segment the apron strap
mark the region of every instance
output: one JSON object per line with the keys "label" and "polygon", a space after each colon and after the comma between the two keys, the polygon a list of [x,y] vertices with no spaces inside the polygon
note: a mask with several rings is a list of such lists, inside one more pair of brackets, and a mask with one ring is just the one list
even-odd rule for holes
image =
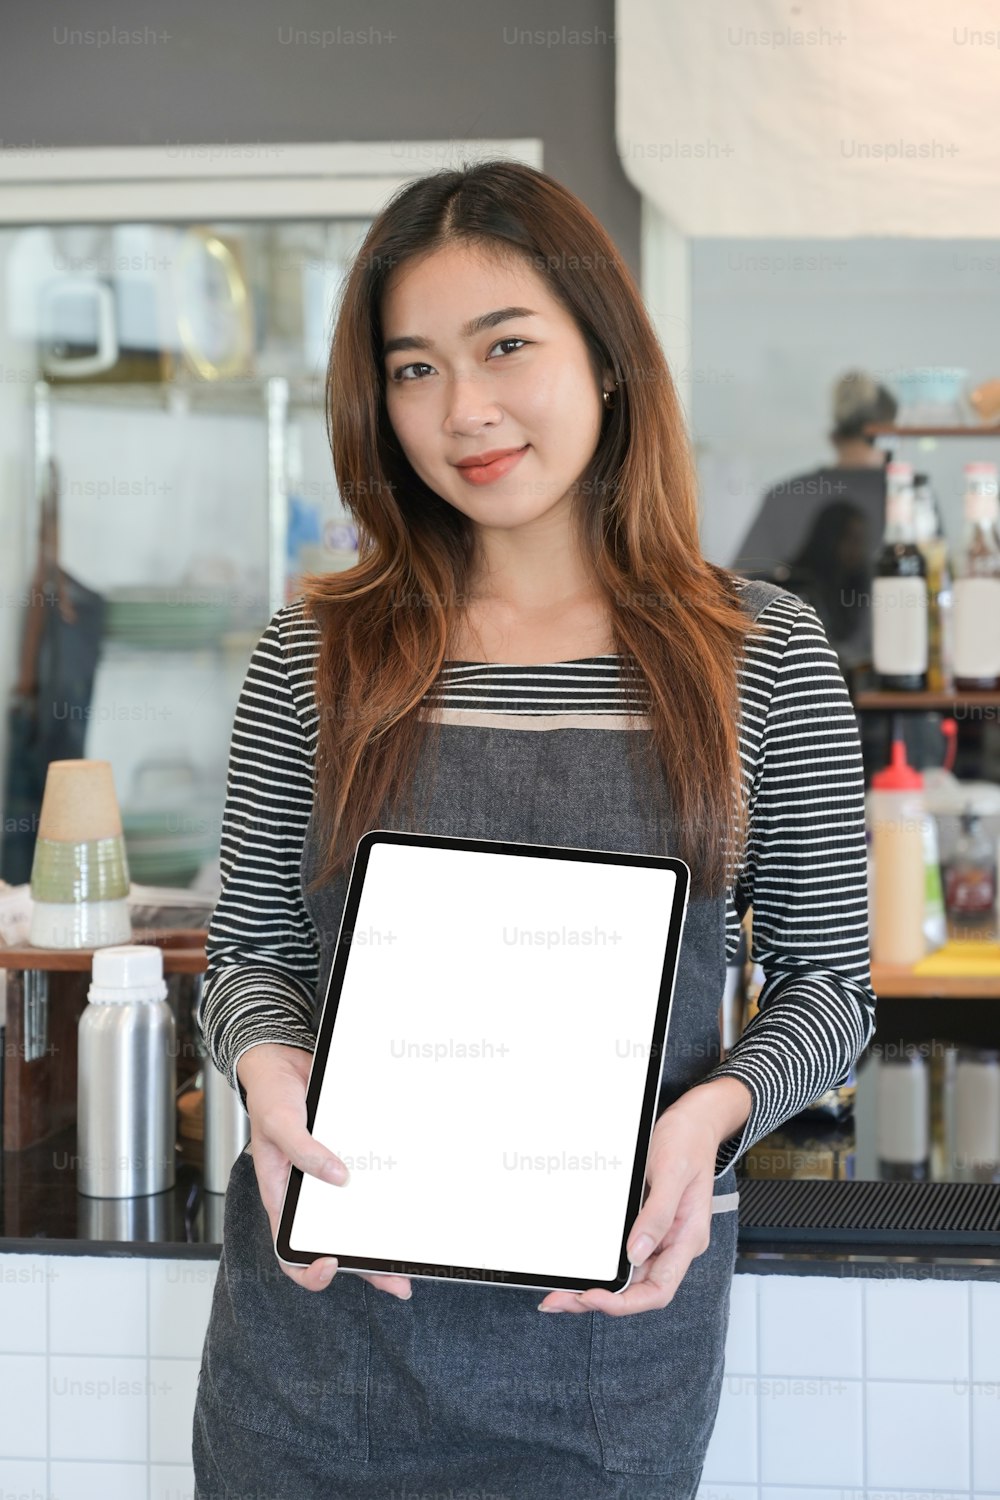
{"label": "apron strap", "polygon": [[738,1206],[740,1194],[737,1190],[727,1194],[719,1194],[714,1196],[712,1202],[712,1214],[735,1210]]}

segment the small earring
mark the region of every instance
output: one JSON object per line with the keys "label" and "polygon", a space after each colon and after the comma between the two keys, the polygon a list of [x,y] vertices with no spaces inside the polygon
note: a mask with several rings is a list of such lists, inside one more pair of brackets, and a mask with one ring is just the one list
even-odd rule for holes
{"label": "small earring", "polygon": [[[613,404],[612,395],[613,397],[613,392],[609,390],[605,390],[603,393],[603,399],[606,408],[610,409]],[[614,388],[617,389],[617,381]]]}

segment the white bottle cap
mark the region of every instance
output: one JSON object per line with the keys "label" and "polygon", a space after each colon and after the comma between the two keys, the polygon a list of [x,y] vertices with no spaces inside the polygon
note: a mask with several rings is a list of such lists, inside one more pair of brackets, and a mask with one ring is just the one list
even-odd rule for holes
{"label": "white bottle cap", "polygon": [[98,949],[94,953],[92,963],[92,981],[88,993],[88,1001],[95,1003],[123,1003],[166,999],[167,985],[163,977],[163,958],[161,948],[155,945],[126,944]]}

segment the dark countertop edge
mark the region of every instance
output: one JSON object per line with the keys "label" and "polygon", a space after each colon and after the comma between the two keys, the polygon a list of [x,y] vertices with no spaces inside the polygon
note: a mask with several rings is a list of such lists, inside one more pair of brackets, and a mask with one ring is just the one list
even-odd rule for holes
{"label": "dark countertop edge", "polygon": [[938,1251],[919,1246],[827,1245],[818,1241],[770,1246],[756,1241],[752,1246],[738,1245],[735,1274],[764,1275],[814,1275],[844,1278],[1000,1281],[1000,1256],[978,1246],[963,1250],[958,1247],[943,1247]]}
{"label": "dark countertop edge", "polygon": [[[886,1279],[911,1279],[1000,1281],[1000,1255],[989,1257],[977,1246],[964,1253],[957,1248],[945,1254],[919,1254],[919,1247],[824,1246],[820,1241],[798,1245],[738,1247],[734,1273],[746,1275],[808,1275]],[[189,1242],[104,1241],[28,1238],[0,1239],[0,1254],[31,1254],[41,1256],[91,1256],[166,1260],[219,1261],[221,1245]]]}
{"label": "dark countertop edge", "polygon": [[0,1254],[22,1254],[124,1258],[199,1260],[219,1260],[222,1245],[193,1242],[171,1241],[117,1241],[45,1238],[5,1238],[0,1235]]}

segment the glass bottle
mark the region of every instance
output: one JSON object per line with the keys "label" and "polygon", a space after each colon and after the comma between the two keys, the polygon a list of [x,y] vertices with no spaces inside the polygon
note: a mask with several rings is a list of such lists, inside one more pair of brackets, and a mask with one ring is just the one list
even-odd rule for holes
{"label": "glass bottle", "polygon": [[898,1055],[885,1054],[876,1063],[876,1133],[879,1177],[883,1180],[926,1181],[930,1175],[930,1107],[929,1070],[925,1058],[911,1049],[899,1051]]}
{"label": "glass bottle", "polygon": [[945,873],[945,899],[948,916],[955,925],[961,927],[988,927],[993,920],[997,881],[996,847],[981,828],[980,816],[969,803],[961,815],[961,833]]}
{"label": "glass bottle", "polygon": [[955,1095],[954,1176],[959,1181],[995,1182],[1000,1180],[1000,1053],[995,1049],[963,1046],[958,1049]]}
{"label": "glass bottle", "polygon": [[885,690],[920,691],[927,688],[928,656],[928,603],[927,566],[916,539],[912,465],[894,461],[886,465],[886,524],[882,544],[875,560],[872,593],[872,656],[879,687]]}
{"label": "glass bottle", "polygon": [[954,683],[958,691],[988,691],[1000,689],[1000,511],[998,504],[997,469],[994,463],[977,462],[964,465],[965,487],[964,505],[965,533],[960,577],[954,581]]}
{"label": "glass bottle", "polygon": [[952,569],[939,506],[927,474],[914,474],[914,504],[916,540],[924,557],[927,573],[928,607],[928,688],[932,691],[950,691],[953,683],[953,670]]}

